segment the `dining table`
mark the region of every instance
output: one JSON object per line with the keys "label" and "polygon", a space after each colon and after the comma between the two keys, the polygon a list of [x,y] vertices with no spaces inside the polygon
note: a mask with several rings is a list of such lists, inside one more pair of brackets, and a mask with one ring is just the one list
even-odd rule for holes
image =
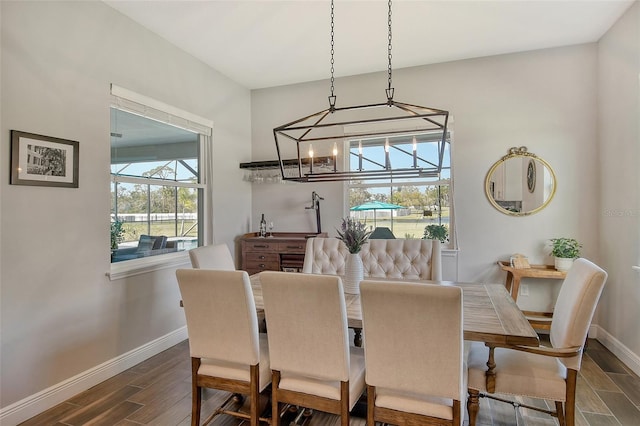
{"label": "dining table", "polygon": [[[369,278],[373,280],[411,282],[461,287],[463,292],[463,328],[465,340],[484,342],[493,346],[505,346],[516,345],[539,346],[539,339],[537,334],[514,301],[510,294],[502,284],[485,283],[470,283],[446,281],[431,281],[405,280],[385,278]],[[362,315],[360,298],[359,294],[345,293],[345,298],[348,321],[348,326],[355,330],[354,341],[355,346],[361,346]],[[260,272],[249,277],[257,310],[263,310],[264,307],[260,282]]]}
{"label": "dining table", "polygon": [[[464,340],[484,342],[489,348],[489,353],[487,362],[486,381],[487,392],[495,392],[496,365],[494,352],[496,347],[506,347],[517,345],[538,347],[540,342],[538,335],[517,305],[504,285],[493,283],[475,283],[444,281],[431,281],[385,278],[367,278],[378,281],[396,281],[461,287],[463,295],[463,328]],[[362,316],[360,295],[344,292],[345,297],[348,326],[354,330],[354,346],[362,346]],[[264,306],[260,278],[262,272],[250,276],[251,286],[257,311],[264,311]]]}

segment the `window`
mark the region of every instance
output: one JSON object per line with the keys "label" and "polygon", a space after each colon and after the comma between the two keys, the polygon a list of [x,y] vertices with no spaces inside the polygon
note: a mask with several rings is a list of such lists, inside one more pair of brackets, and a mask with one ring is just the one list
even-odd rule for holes
{"label": "window", "polygon": [[112,247],[112,262],[116,262],[186,250],[199,246],[198,208],[202,194],[199,178],[199,138],[198,134],[117,109],[112,107],[111,158],[111,221],[121,223],[122,232],[117,238],[117,246]]}
{"label": "window", "polygon": [[176,254],[209,242],[205,207],[209,198],[206,181],[210,172],[205,165],[210,164],[212,123],[207,120],[129,91],[112,85],[111,130],[111,160],[110,164],[111,188],[111,279],[115,279],[184,262],[184,257]]}
{"label": "window", "polygon": [[[376,228],[388,228],[396,238],[422,238],[427,225],[435,224],[447,227],[451,236],[452,212],[450,134],[441,153],[439,141],[434,134],[423,133],[368,139],[356,139],[348,140],[350,155],[350,169],[376,170],[387,161],[380,147],[386,144],[390,147],[389,151],[389,160],[394,168],[412,168],[415,161],[433,164],[438,164],[442,156],[442,170],[437,176],[420,178],[405,178],[352,181],[347,186],[350,215]],[[421,148],[417,159],[413,154],[414,138]],[[385,230],[379,230],[383,235]]]}

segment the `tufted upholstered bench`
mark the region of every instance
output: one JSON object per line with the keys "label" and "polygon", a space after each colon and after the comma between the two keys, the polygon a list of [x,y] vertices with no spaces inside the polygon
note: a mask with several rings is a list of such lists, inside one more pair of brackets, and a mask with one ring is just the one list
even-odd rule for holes
{"label": "tufted upholstered bench", "polygon": [[[442,281],[441,254],[440,242],[436,240],[410,239],[369,239],[362,249],[360,255],[363,261],[365,277],[427,280]],[[345,261],[348,250],[342,241],[336,238],[310,238],[307,243],[303,269],[303,273],[330,274],[345,275]]]}

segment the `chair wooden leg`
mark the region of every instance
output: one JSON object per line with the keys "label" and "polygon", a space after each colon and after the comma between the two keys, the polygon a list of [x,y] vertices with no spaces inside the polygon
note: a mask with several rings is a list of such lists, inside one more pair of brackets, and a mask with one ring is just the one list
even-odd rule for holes
{"label": "chair wooden leg", "polygon": [[453,417],[452,424],[456,426],[458,426],[462,425],[461,410],[461,404],[459,400],[453,400]]}
{"label": "chair wooden leg", "polygon": [[191,426],[199,426],[200,421],[201,409],[201,403],[202,391],[197,382],[197,375],[201,362],[200,358],[192,358],[192,407]]}
{"label": "chair wooden leg", "polygon": [[367,423],[366,421],[367,426],[375,426],[374,414],[375,396],[375,387],[373,386],[367,385]]}
{"label": "chair wooden leg", "polygon": [[467,409],[469,417],[469,426],[475,426],[476,424],[477,415],[479,410],[479,391],[472,389],[468,389]]}
{"label": "chair wooden leg", "polygon": [[567,369],[566,387],[566,401],[564,405],[565,423],[566,426],[575,426],[575,399],[576,391],[577,375],[577,371],[573,369]]}
{"label": "chair wooden leg", "polygon": [[259,373],[259,364],[250,366],[250,374],[251,378],[250,387],[250,396],[249,394],[250,402],[250,426],[259,426],[259,393],[258,389]]}
{"label": "chair wooden leg", "polygon": [[566,421],[564,413],[564,406],[562,402],[560,401],[555,401],[556,412],[558,420],[560,426],[566,426],[565,420]]}
{"label": "chair wooden leg", "polygon": [[344,380],[341,384],[341,426],[349,426],[350,417],[349,412],[349,382],[344,382]]}
{"label": "chair wooden leg", "polygon": [[280,372],[272,369],[272,396],[271,394],[272,400],[272,417],[271,426],[279,426],[280,422],[280,413],[278,399],[278,395],[280,376]]}

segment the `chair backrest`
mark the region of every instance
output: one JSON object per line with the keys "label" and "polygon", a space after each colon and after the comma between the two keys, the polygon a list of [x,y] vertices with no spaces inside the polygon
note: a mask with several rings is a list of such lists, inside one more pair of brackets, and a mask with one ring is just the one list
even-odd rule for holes
{"label": "chair backrest", "polygon": [[370,239],[367,244],[363,245],[360,255],[363,261],[364,277],[379,278],[415,279],[442,281],[441,254],[441,248],[440,241],[423,239],[380,239],[374,240]]}
{"label": "chair backrest", "polygon": [[255,303],[248,274],[244,271],[231,271],[200,269],[180,269],[176,272],[186,318],[191,357],[207,358],[249,365],[255,365],[260,361],[258,323]]}
{"label": "chair backrest", "polygon": [[463,319],[462,290],[458,287],[414,283],[365,280],[360,283],[367,384],[404,392],[412,392],[422,395],[463,400],[466,391],[463,381]]}
{"label": "chair backrest", "polygon": [[341,279],[337,276],[264,271],[260,277],[268,334],[270,361],[272,370],[325,380],[345,381],[349,380],[349,372],[350,358],[346,306]]}
{"label": "chair backrest", "polygon": [[[441,243],[436,240],[410,239],[369,239],[367,243],[363,245],[360,255],[363,261],[364,277],[432,280],[437,281],[442,280],[441,252]],[[303,273],[344,275],[346,257],[349,252],[343,242],[336,238],[311,238],[307,243],[303,269]]]}
{"label": "chair backrest", "polygon": [[[550,340],[553,348],[583,347],[593,316],[607,277],[607,273],[595,264],[583,258],[575,259],[562,285],[555,305],[550,332]],[[581,355],[576,357],[560,359],[569,368],[580,369]]]}
{"label": "chair backrest", "polygon": [[235,265],[231,254],[226,244],[218,244],[199,247],[189,250],[189,254],[191,262],[193,268],[198,269],[235,270]]}
{"label": "chair backrest", "polygon": [[343,242],[336,238],[324,238],[316,237],[307,240],[305,256],[303,266],[303,272],[311,274],[322,274],[345,275],[345,264],[346,258],[349,252]]}

